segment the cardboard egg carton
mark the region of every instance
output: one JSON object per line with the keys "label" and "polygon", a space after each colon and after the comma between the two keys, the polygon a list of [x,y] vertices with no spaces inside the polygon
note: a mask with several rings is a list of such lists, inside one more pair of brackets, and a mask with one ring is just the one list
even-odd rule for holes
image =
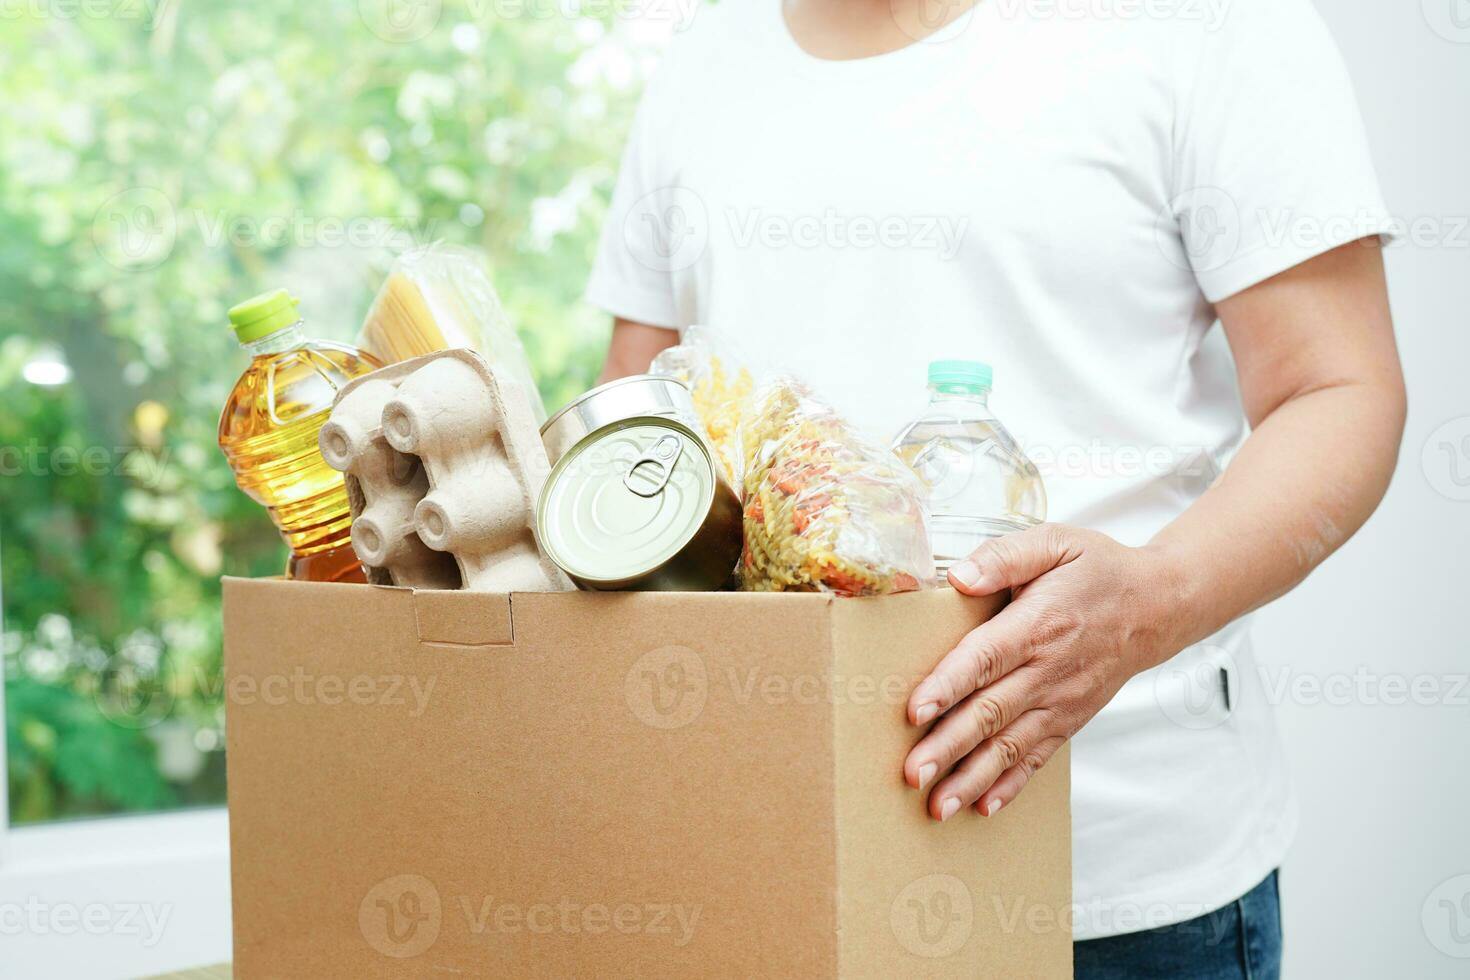
{"label": "cardboard egg carton", "polygon": [[344,473],[353,519],[352,542],[372,582],[427,589],[459,589],[497,593],[571,590],[571,581],[541,552],[535,537],[534,507],[550,468],[527,398],[516,384],[501,385],[479,354],[456,348],[398,363],[353,380],[340,391],[318,441],[327,464]]}

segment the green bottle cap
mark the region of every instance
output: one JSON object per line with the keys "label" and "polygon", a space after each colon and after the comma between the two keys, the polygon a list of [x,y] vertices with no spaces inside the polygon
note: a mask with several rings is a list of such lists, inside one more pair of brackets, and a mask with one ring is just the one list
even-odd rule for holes
{"label": "green bottle cap", "polygon": [[987,363],[969,360],[936,360],[928,365],[928,384],[948,393],[979,393],[990,388],[992,384],[992,369]]}
{"label": "green bottle cap", "polygon": [[249,343],[296,323],[301,319],[297,306],[299,302],[282,288],[249,299],[231,308],[228,312],[229,321],[241,343]]}

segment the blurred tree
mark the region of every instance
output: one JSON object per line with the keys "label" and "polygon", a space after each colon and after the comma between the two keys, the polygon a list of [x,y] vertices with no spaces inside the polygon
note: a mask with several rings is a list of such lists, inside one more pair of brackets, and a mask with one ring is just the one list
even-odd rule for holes
{"label": "blurred tree", "polygon": [[236,489],[214,442],[218,411],[244,362],[224,322],[228,305],[268,288],[292,288],[316,335],[350,341],[392,254],[416,242],[441,239],[483,248],[551,407],[587,386],[600,364],[605,318],[578,303],[635,93],[653,52],[628,38],[628,22],[559,14],[557,5],[501,6],[522,16],[495,18],[486,0],[396,4],[394,0],[266,0],[246,5],[163,0],[98,5],[44,2],[6,10],[0,38],[0,567],[3,596],[9,790],[15,821],[212,802],[223,799],[218,575],[277,574],[285,554],[266,515]]}

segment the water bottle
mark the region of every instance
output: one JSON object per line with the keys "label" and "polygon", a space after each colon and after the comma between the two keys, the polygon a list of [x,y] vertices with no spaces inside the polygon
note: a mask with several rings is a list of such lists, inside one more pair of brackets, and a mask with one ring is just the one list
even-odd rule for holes
{"label": "water bottle", "polygon": [[1046,520],[1046,495],[1039,472],[986,404],[992,385],[992,370],[986,363],[964,360],[932,361],[928,368],[929,403],[921,415],[903,428],[893,442],[893,451],[919,475],[930,491],[931,544],[941,574],[989,538],[1031,527]]}

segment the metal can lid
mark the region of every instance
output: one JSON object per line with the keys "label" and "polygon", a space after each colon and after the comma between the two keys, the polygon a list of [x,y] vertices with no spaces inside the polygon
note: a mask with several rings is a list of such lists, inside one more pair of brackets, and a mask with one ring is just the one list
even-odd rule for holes
{"label": "metal can lid", "polygon": [[549,556],[572,577],[591,584],[628,581],[653,571],[675,556],[696,535],[707,515],[717,486],[713,463],[703,440],[684,424],[662,417],[639,417],[609,425],[582,440],[560,459],[548,479],[537,509],[542,544]]}
{"label": "metal can lid", "polygon": [[[650,405],[657,405],[661,400],[673,405],[667,393],[668,388],[683,389],[687,393],[689,385],[680,379],[665,375],[639,374],[615,379],[588,390],[561,407],[541,425],[540,430],[543,435],[550,431],[567,415],[590,403],[608,400],[611,393],[620,389],[632,389],[632,393],[626,398],[626,404],[635,404],[639,402]],[[649,414],[649,412],[635,413],[640,416]]]}
{"label": "metal can lid", "polygon": [[702,426],[692,400],[691,392],[685,383],[674,378],[650,375],[635,375],[610,382],[581,395],[551,417],[541,428],[540,432],[553,466],[564,453],[589,435],[617,422],[634,418],[657,417],[673,418],[701,432]]}

